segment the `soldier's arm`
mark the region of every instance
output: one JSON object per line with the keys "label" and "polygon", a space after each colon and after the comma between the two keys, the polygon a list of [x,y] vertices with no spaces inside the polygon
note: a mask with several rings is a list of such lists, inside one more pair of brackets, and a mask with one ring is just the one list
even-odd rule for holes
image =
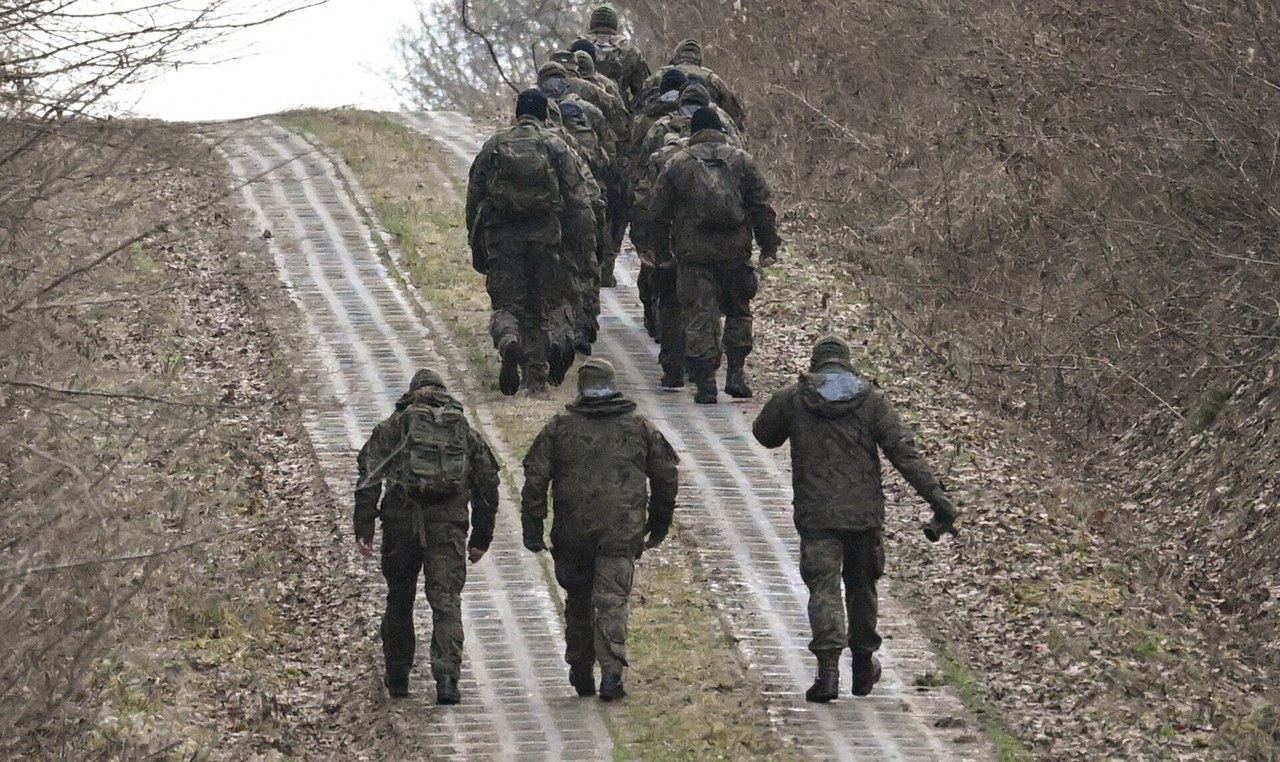
{"label": "soldier's arm", "polygon": [[647,217],[649,242],[659,261],[669,259],[671,255],[670,234],[672,219],[677,201],[674,180],[678,162],[672,159],[661,171],[654,185]]}
{"label": "soldier's arm", "polygon": [[572,214],[584,211],[593,214],[591,196],[584,175],[583,163],[576,159],[567,145],[557,140],[549,145],[550,155],[555,169],[566,214]]}
{"label": "soldier's arm", "polygon": [[521,494],[521,506],[522,520],[543,521],[548,514],[547,503],[552,474],[552,456],[554,440],[553,428],[556,420],[552,419],[542,430],[535,439],[524,459],[523,466],[525,481]]}
{"label": "soldier's arm", "polygon": [[494,142],[492,137],[483,147],[472,163],[469,171],[465,215],[466,226],[468,231],[473,230],[486,189],[487,183],[487,178]]}
{"label": "soldier's arm", "polygon": [[382,492],[382,478],[377,478],[369,481],[370,474],[379,466],[389,453],[386,446],[388,424],[385,420],[377,425],[357,456],[357,467],[358,473],[354,497],[353,523],[355,536],[360,539],[369,540],[373,537],[379,512],[378,507]]}
{"label": "soldier's arm", "polygon": [[496,461],[488,445],[473,429],[470,433],[471,465],[471,534],[468,546],[486,551],[489,547],[494,533],[496,514],[498,508],[500,479]]}
{"label": "soldier's arm", "polygon": [[740,128],[745,129],[745,110],[741,101],[730,89],[721,77],[712,73],[709,79],[709,83],[720,96],[718,103],[730,116]]}
{"label": "soldier's arm", "polygon": [[872,392],[873,397],[866,402],[872,406],[868,411],[872,419],[875,440],[890,462],[919,495],[932,505],[943,495],[942,485],[916,447],[913,433],[903,421],[886,396],[877,389]]}
{"label": "soldier's arm", "polygon": [[759,443],[768,448],[776,448],[781,446],[787,441],[791,434],[794,387],[787,387],[773,395],[763,408],[753,423],[752,432]]}
{"label": "soldier's arm", "polygon": [[742,195],[745,209],[751,224],[755,239],[760,249],[761,258],[775,258],[782,242],[777,229],[776,214],[771,202],[771,192],[767,180],[754,161],[749,156],[744,156],[743,167]]}
{"label": "soldier's arm", "polygon": [[648,443],[648,454],[647,471],[650,487],[647,528],[651,531],[655,530],[661,535],[665,535],[671,524],[678,492],[678,455],[663,434],[651,422],[645,421]]}

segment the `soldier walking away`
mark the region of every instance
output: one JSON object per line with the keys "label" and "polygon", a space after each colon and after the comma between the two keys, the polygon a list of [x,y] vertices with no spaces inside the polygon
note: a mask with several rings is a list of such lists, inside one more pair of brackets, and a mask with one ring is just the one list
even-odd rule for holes
{"label": "soldier walking away", "polygon": [[885,562],[883,542],[884,500],[881,483],[880,451],[932,508],[935,519],[925,532],[953,531],[959,513],[945,494],[943,487],[914,445],[913,435],[880,389],[857,375],[851,363],[849,346],[838,337],[825,337],[813,347],[809,372],[774,395],[766,404],[752,426],[757,441],[772,449],[790,440],[793,472],[794,521],[800,536],[800,573],[810,592],[808,612],[813,638],[809,647],[818,660],[817,679],[805,694],[809,702],[829,702],[839,695],[839,659],[846,643],[852,651],[852,695],[867,696],[880,676],[880,663],[872,656],[882,643],[877,631],[877,580],[883,575]]}
{"label": "soldier walking away", "polygon": [[515,125],[494,135],[485,143],[469,170],[466,216],[474,268],[485,275],[492,308],[490,333],[501,360],[499,388],[506,395],[516,394],[522,383],[530,393],[544,392],[549,376],[549,348],[569,357],[556,359],[565,367],[572,361],[573,347],[550,342],[557,310],[561,309],[566,278],[560,258],[563,228],[578,218],[595,218],[583,172],[565,142],[545,129],[549,102],[542,92],[530,88],[517,96]]}
{"label": "soldier walking away", "polygon": [[750,398],[753,393],[745,377],[745,359],[753,348],[751,302],[759,287],[758,275],[750,263],[752,240],[759,244],[761,267],[774,264],[781,243],[767,181],[748,152],[729,145],[719,115],[703,107],[692,115],[689,147],[671,157],[657,178],[650,203],[647,234],[659,262],[672,256],[676,264],[676,283],[685,342],[686,368],[696,385],[695,402],[713,404],[717,401],[716,372],[723,352],[727,360],[725,391],[733,398]]}
{"label": "soldier walking away", "polygon": [[617,12],[611,5],[602,4],[592,10],[589,20],[590,30],[584,38],[592,43],[595,49],[596,67],[599,73],[617,83],[628,106],[637,98],[650,74],[650,70],[641,53],[619,30],[619,20]]}
{"label": "soldier walking away", "polygon": [[601,669],[600,698],[608,702],[624,698],[623,669],[627,666],[626,649],[628,610],[636,560],[645,548],[654,548],[664,540],[671,524],[677,492],[677,456],[663,435],[617,389],[613,366],[600,358],[583,363],[578,372],[579,397],[549,421],[536,438],[524,460],[525,482],[522,493],[523,545],[534,553],[544,550],[544,522],[548,512],[547,495],[550,487],[554,508],[550,538],[557,583],[565,590],[566,652],[570,682],[580,697],[595,695],[594,663]]}
{"label": "soldier walking away", "polygon": [[498,469],[487,444],[468,424],[460,402],[448,394],[440,374],[426,368],[415,373],[408,392],[396,402],[393,414],[378,424],[357,457],[359,477],[355,493],[354,527],[358,552],[367,557],[372,554],[376,518],[382,518],[381,568],[388,587],[387,602],[380,629],[386,668],[384,683],[392,697],[407,697],[415,649],[413,613],[419,571],[425,574],[425,595],[432,611],[431,664],[439,704],[457,704],[461,698],[458,687],[464,638],[460,597],[466,578],[466,560],[476,564],[486,552],[493,536],[499,484]]}

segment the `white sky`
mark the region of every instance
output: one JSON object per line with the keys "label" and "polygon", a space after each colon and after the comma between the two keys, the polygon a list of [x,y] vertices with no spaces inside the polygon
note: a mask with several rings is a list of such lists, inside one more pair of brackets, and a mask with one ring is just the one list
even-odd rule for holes
{"label": "white sky", "polygon": [[117,101],[135,115],[173,120],[222,120],[271,113],[297,107],[332,107],[350,105],[377,110],[397,110],[400,105],[389,78],[396,62],[393,42],[397,29],[416,18],[415,0],[328,0],[324,5],[307,9],[262,27],[239,31],[197,53],[204,65],[188,65],[161,73],[158,78],[126,90]]}

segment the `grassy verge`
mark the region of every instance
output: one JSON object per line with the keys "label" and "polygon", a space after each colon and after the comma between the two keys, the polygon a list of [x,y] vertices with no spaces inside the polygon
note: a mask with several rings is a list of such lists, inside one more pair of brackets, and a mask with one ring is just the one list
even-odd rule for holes
{"label": "grassy verge", "polygon": [[[622,754],[648,759],[787,759],[791,754],[772,730],[758,689],[723,627],[696,558],[681,545],[670,543],[642,561],[633,598],[629,657],[633,665],[627,702],[607,708]],[[347,162],[361,182],[382,225],[402,253],[415,287],[434,305],[469,358],[473,375],[481,379],[479,401],[489,406],[511,451],[522,454],[545,421],[571,399],[571,383],[542,399],[504,398],[496,391],[496,360],[486,331],[489,309],[482,276],[470,270],[459,185],[452,185],[445,152],[438,146],[384,116],[352,111],[320,113],[292,113],[282,117],[283,123],[320,141]]]}

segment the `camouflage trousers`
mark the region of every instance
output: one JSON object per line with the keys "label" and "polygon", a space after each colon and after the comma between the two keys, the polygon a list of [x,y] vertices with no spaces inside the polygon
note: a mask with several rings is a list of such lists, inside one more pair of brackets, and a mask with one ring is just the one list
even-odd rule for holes
{"label": "camouflage trousers", "polygon": [[431,669],[434,678],[459,677],[464,639],[461,606],[461,595],[466,577],[466,550],[467,524],[458,522],[428,522],[426,526],[427,547],[423,547],[411,523],[406,519],[403,524],[398,520],[391,524],[384,520],[381,553],[381,567],[388,587],[386,608],[381,623],[380,631],[387,673],[407,673],[413,665],[416,643],[413,621],[413,612],[419,571],[423,572],[426,598],[432,612],[433,623],[430,647]]}
{"label": "camouflage trousers", "polygon": [[620,673],[627,664],[626,649],[630,594],[634,578],[635,558],[624,556],[598,556],[589,552],[557,548],[552,550],[556,579],[565,592],[566,645],[565,660],[570,666],[585,667],[597,662],[603,673]]}
{"label": "camouflage trousers", "polygon": [[656,311],[659,331],[658,340],[660,345],[659,356],[659,364],[665,370],[683,373],[686,353],[685,333],[679,297],[677,268],[672,267],[654,269],[650,279]]}
{"label": "camouflage trousers", "polygon": [[486,243],[487,253],[486,287],[491,301],[490,331],[495,347],[500,347],[509,336],[518,339],[525,356],[524,373],[526,378],[545,380],[548,372],[547,350],[551,336],[558,328],[559,316],[565,312],[565,276],[559,261],[558,246],[500,238]]}
{"label": "camouflage trousers", "polygon": [[709,366],[712,370],[720,366],[722,351],[744,357],[753,349],[751,302],[759,287],[754,268],[747,262],[693,264],[680,263],[677,268],[677,293],[684,329],[685,355],[691,366]]}
{"label": "camouflage trousers", "polygon": [[847,645],[855,652],[872,653],[880,647],[881,639],[876,630],[878,609],[876,582],[883,574],[885,561],[881,530],[802,530],[800,534],[800,573],[810,592],[808,612],[813,638],[809,647],[813,653],[840,651]]}

